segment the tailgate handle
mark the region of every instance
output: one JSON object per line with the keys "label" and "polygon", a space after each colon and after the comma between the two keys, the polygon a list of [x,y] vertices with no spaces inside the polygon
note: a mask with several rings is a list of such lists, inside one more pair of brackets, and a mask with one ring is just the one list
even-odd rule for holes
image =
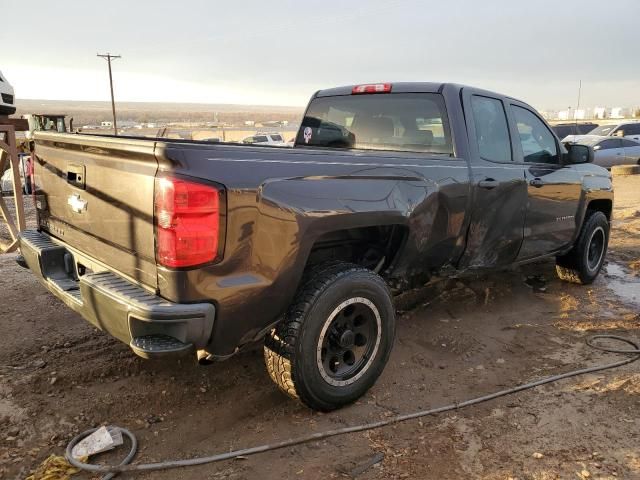
{"label": "tailgate handle", "polygon": [[69,164],[67,168],[67,183],[84,190],[86,187],[85,165],[79,165]]}

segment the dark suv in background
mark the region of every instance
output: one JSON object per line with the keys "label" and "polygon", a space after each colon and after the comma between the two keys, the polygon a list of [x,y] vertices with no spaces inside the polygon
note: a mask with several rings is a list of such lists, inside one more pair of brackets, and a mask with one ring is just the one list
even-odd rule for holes
{"label": "dark suv in background", "polygon": [[551,127],[558,137],[561,140],[570,135],[582,135],[590,133],[591,131],[599,126],[598,124],[589,122],[590,123],[564,123],[555,125]]}

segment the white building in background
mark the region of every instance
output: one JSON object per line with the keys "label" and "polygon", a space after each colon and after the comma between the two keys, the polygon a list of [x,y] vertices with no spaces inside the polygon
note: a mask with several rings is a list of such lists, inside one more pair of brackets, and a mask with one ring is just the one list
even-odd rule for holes
{"label": "white building in background", "polygon": [[253,127],[255,125],[255,121],[251,120],[246,120],[248,121],[244,121],[244,125],[246,126]]}
{"label": "white building in background", "polygon": [[606,118],[606,107],[594,107],[593,112],[593,118],[596,119],[602,119]]}
{"label": "white building in background", "polygon": [[625,118],[625,114],[627,113],[623,107],[613,107],[611,110],[610,118],[616,119],[620,119]]}
{"label": "white building in background", "polygon": [[586,111],[585,109],[578,109],[573,111],[573,119],[576,120],[583,120],[587,118]]}
{"label": "white building in background", "polygon": [[113,125],[114,124],[110,121],[102,121],[101,123],[101,127],[112,127]]}
{"label": "white building in background", "polygon": [[562,110],[558,112],[558,120],[569,120],[570,113],[569,110]]}

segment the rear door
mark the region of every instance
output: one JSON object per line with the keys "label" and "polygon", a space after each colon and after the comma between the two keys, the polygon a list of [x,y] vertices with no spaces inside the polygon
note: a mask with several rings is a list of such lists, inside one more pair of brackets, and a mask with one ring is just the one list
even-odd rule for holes
{"label": "rear door", "polygon": [[624,151],[626,164],[636,164],[640,165],[640,144],[637,142],[624,138],[623,137],[622,142]]}
{"label": "rear door", "polygon": [[576,219],[582,188],[582,177],[574,167],[562,165],[562,154],[563,150],[547,124],[527,105],[516,102],[510,102],[509,108],[518,137],[516,144],[516,160],[524,169],[524,173],[527,184],[528,199],[523,242],[517,260],[525,260],[556,251],[571,243],[576,227]]}
{"label": "rear door", "polygon": [[36,155],[35,172],[40,228],[63,241],[70,247],[96,261],[86,266],[94,270],[108,267],[141,284],[154,289],[157,287],[153,215],[154,205],[154,181],[157,168],[153,141],[85,135],[54,134],[38,132],[36,136]]}
{"label": "rear door", "polygon": [[469,140],[471,175],[471,221],[467,238],[466,248],[460,267],[506,266],[514,262],[521,247],[526,210],[527,192],[523,166],[515,162],[512,140],[514,134],[509,125],[506,108],[503,99],[488,93],[465,88],[462,95]]}

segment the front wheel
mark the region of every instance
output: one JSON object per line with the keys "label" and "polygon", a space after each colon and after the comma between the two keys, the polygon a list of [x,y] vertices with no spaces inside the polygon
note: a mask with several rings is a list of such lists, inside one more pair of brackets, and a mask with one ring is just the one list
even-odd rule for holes
{"label": "front wheel", "polygon": [[375,382],[384,369],[393,344],[395,332],[395,313],[391,295],[383,279],[374,272],[356,265],[339,262],[316,267],[303,282],[284,320],[266,337],[264,351],[265,361],[270,377],[289,396],[299,399],[312,409],[329,411],[353,402],[365,393]]}
{"label": "front wheel", "polygon": [[569,253],[556,259],[556,270],[560,279],[579,284],[590,284],[595,280],[604,262],[608,244],[610,226],[606,216],[601,212],[592,210],[585,220],[575,245]]}

